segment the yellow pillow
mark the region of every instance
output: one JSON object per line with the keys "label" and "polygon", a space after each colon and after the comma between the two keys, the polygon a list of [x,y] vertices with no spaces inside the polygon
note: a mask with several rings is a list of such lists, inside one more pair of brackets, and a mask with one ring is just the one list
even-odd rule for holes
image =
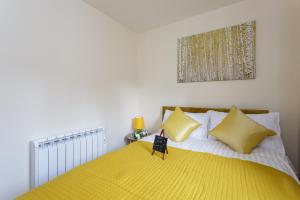
{"label": "yellow pillow", "polygon": [[183,141],[196,129],[201,125],[198,122],[187,116],[186,116],[180,108],[176,107],[175,111],[171,114],[169,118],[163,123],[162,127],[164,130],[167,136],[172,140],[178,142]]}
{"label": "yellow pillow", "polygon": [[259,124],[254,121],[248,117],[241,111],[237,107],[233,106],[229,113],[219,125],[212,130],[208,133],[214,136],[229,146],[234,150],[240,153],[244,153],[246,154],[251,153],[252,149],[259,145],[262,140],[266,137],[276,135],[275,131],[270,130]]}

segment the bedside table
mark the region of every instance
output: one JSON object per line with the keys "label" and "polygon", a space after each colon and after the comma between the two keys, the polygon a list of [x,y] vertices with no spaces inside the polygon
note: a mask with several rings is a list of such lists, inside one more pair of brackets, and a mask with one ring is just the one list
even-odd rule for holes
{"label": "bedside table", "polygon": [[131,143],[136,141],[138,140],[134,138],[131,133],[126,135],[126,140],[129,145]]}
{"label": "bedside table", "polygon": [[152,134],[153,133],[149,133],[145,136],[139,139],[134,138],[132,135],[132,133],[128,134],[127,134],[125,138],[125,139],[128,145],[129,144],[131,143],[139,140]]}

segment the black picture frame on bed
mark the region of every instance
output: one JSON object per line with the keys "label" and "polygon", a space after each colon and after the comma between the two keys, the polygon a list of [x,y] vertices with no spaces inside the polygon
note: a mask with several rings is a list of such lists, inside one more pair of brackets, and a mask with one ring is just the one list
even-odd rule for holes
{"label": "black picture frame on bed", "polygon": [[152,154],[152,156],[155,152],[156,151],[163,153],[163,159],[164,161],[164,157],[165,153],[168,153],[167,148],[167,144],[168,138],[164,138],[166,137],[156,135],[155,138],[153,145],[153,149]]}

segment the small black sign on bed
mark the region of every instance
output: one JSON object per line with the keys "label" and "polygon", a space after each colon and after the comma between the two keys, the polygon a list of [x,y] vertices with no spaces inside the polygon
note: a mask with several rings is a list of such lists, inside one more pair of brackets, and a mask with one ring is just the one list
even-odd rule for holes
{"label": "small black sign on bed", "polygon": [[167,144],[167,140],[169,139],[161,136],[156,135],[155,138],[153,146],[153,149],[152,156],[155,152],[156,151],[163,153],[163,158],[162,158],[164,161],[164,156],[166,152],[168,155]]}

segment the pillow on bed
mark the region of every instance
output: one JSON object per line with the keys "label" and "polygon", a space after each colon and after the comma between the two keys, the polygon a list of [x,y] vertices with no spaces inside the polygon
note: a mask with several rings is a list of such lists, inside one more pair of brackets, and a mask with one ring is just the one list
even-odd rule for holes
{"label": "pillow on bed", "polygon": [[[198,122],[201,126],[193,131],[189,137],[191,138],[198,139],[207,139],[208,135],[208,129],[209,119],[209,115],[206,113],[194,113],[184,112],[184,114],[188,116]],[[163,119],[163,123],[166,121],[173,112],[174,111],[166,110]]]}
{"label": "pillow on bed", "polygon": [[213,130],[211,130],[209,134],[213,135],[221,141],[229,146],[234,150],[240,153],[244,153],[249,154],[252,150],[254,148],[264,140],[268,136],[272,136],[276,134],[273,130],[268,129],[252,120],[241,111],[237,107],[233,106],[228,114],[221,123],[216,126]]}
{"label": "pillow on bed", "polygon": [[[262,148],[266,150],[275,151],[285,154],[285,151],[282,140],[280,136],[281,132],[280,124],[280,117],[278,112],[269,112],[271,113],[261,114],[247,114],[247,116],[261,125],[265,126],[267,128],[272,130],[277,133],[275,136],[268,137],[264,139],[262,143],[260,143],[259,148]],[[210,120],[208,128],[208,130],[211,130],[217,126],[226,117],[228,113],[210,110],[206,113],[209,115]],[[214,140],[217,139],[213,136],[209,135],[208,138]]]}
{"label": "pillow on bed", "polygon": [[[279,136],[281,133],[281,131],[279,123],[280,121],[279,113],[277,112],[269,112],[271,113],[261,114],[247,114],[247,116],[253,120],[261,125],[265,126],[267,128],[272,130],[278,134]],[[209,115],[210,119],[209,130],[211,130],[216,127],[219,123],[221,123],[223,119],[227,116],[228,113],[210,110],[206,113]]]}
{"label": "pillow on bed", "polygon": [[199,123],[183,113],[181,109],[177,107],[167,120],[163,123],[162,127],[169,138],[174,141],[179,142],[186,140],[189,135],[202,124],[199,124]]}

